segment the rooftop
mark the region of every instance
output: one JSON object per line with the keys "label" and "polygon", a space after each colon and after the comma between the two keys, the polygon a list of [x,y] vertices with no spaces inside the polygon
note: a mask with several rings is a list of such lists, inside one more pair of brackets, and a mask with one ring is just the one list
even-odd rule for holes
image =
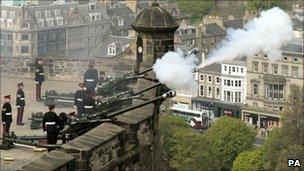
{"label": "rooftop", "polygon": [[204,72],[213,73],[220,74],[221,72],[221,64],[219,63],[213,63],[213,64],[206,66],[203,68],[199,68],[199,72]]}

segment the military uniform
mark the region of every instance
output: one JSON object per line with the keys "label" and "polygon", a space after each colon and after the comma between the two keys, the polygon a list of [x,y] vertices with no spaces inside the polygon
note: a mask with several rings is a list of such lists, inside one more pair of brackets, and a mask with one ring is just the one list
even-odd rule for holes
{"label": "military uniform", "polygon": [[[77,110],[77,114],[79,115],[83,114],[84,110],[84,107],[83,102],[86,94],[86,90],[82,89],[81,90],[77,90],[75,94],[74,101],[74,106],[76,106]],[[78,85],[81,87],[85,86],[81,83],[81,84]]]}
{"label": "military uniform", "polygon": [[55,112],[50,111],[46,113],[45,114],[43,120],[43,131],[46,131],[47,133],[47,140],[48,144],[56,144],[58,139],[58,128],[57,128],[60,124],[59,118]]}
{"label": "military uniform", "polygon": [[96,111],[96,107],[95,100],[92,96],[88,95],[86,95],[84,99],[84,103],[83,101],[84,107],[84,115],[90,115],[95,113]]}
{"label": "military uniform", "polygon": [[[2,118],[3,128],[3,133],[9,133],[12,120],[12,108],[10,103],[9,102],[5,102],[3,106],[2,107],[2,116],[1,114]],[[10,95],[8,95],[4,97],[5,99],[8,98],[10,99]]]}
{"label": "military uniform", "polygon": [[41,95],[41,87],[43,82],[45,81],[44,70],[43,66],[40,64],[36,64],[35,76],[36,90],[36,99],[37,101],[41,101],[42,100]]}
{"label": "military uniform", "polygon": [[25,95],[23,89],[20,88],[20,86],[23,86],[23,83],[19,83],[18,86],[19,87],[17,91],[16,105],[17,107],[17,125],[25,125],[22,122],[23,115],[24,113],[25,99]]}
{"label": "military uniform", "polygon": [[95,88],[98,82],[98,72],[97,70],[93,68],[94,64],[95,63],[91,62],[89,67],[86,71],[84,75],[84,84],[86,88],[89,93],[95,93]]}

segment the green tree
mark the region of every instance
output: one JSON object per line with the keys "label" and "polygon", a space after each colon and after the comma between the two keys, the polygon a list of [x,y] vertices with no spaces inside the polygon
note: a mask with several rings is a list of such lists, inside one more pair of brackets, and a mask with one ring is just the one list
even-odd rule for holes
{"label": "green tree", "polygon": [[233,171],[255,171],[253,170],[259,171],[264,169],[264,164],[263,151],[260,149],[254,149],[256,150],[249,151],[245,151],[239,154],[233,163]]}
{"label": "green tree", "polygon": [[278,7],[283,9],[287,9],[288,8],[288,4],[287,4],[286,0],[249,0],[251,1],[247,1],[247,8],[249,11],[256,12],[260,12],[260,11],[269,9],[273,7]]}
{"label": "green tree", "polygon": [[179,6],[180,10],[184,13],[192,16],[193,17],[193,21],[197,20],[201,20],[203,16],[205,16],[210,10],[214,8],[215,5],[213,1],[205,1],[199,0],[201,1],[187,0],[179,0]]}
{"label": "green tree", "polygon": [[289,105],[285,106],[284,113],[283,111],[282,127],[276,129],[272,131],[266,140],[266,142],[264,145],[265,157],[266,161],[265,168],[273,170],[287,170],[286,163],[287,159],[294,158],[301,159],[299,160],[304,161],[304,106],[303,102],[304,100],[303,91],[299,87],[291,86],[291,94],[290,98],[291,100]]}
{"label": "green tree", "polygon": [[252,148],[255,137],[255,132],[244,123],[243,121],[236,119],[228,117],[222,117],[217,120],[215,124],[208,130],[206,134],[206,139],[208,140],[208,144],[209,152],[208,150],[209,158],[213,158],[213,161],[218,161],[211,164],[215,163],[214,164],[213,169],[218,170],[231,170],[233,162],[239,153],[248,150]]}

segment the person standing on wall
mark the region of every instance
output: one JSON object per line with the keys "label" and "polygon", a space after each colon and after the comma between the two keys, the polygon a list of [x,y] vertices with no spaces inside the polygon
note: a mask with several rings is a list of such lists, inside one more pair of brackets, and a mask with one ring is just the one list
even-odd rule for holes
{"label": "person standing on wall", "polygon": [[23,117],[25,102],[25,95],[23,90],[24,86],[23,82],[17,84],[18,88],[17,93],[16,103],[17,109],[17,125],[21,126],[25,124],[23,123],[22,122]]}
{"label": "person standing on wall", "polygon": [[12,108],[10,103],[11,101],[11,97],[10,95],[6,95],[5,97],[4,95],[5,102],[3,106],[2,107],[2,114],[1,114],[3,126],[3,133],[9,133],[12,120]]}
{"label": "person standing on wall", "polygon": [[45,81],[44,70],[43,65],[42,67],[43,62],[42,58],[38,58],[35,69],[35,75],[36,91],[36,99],[38,102],[43,101],[41,97],[41,87],[43,82]]}
{"label": "person standing on wall", "polygon": [[[43,120],[42,127],[43,127],[43,131],[47,133],[47,140],[48,144],[56,144],[58,139],[58,131],[57,126],[61,125],[59,119],[57,115],[54,111],[55,107],[55,105],[50,105],[49,108],[49,112],[45,113]],[[50,148],[48,150],[50,151],[54,149]]]}
{"label": "person standing on wall", "polygon": [[94,67],[95,63],[94,62],[90,62],[89,64],[89,68],[86,71],[84,75],[84,85],[89,93],[95,93],[95,89],[97,85],[98,81],[98,72]]}

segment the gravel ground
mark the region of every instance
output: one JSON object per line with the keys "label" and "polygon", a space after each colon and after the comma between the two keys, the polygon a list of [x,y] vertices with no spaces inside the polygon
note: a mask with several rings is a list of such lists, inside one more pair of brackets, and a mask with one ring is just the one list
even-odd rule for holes
{"label": "gravel ground", "polygon": [[[28,119],[32,112],[45,112],[49,109],[41,102],[36,102],[35,97],[35,84],[33,79],[29,79],[14,77],[9,77],[1,76],[1,108],[3,104],[3,96],[10,93],[12,97],[13,121],[11,128],[11,131],[14,131],[17,136],[26,135],[43,135],[42,130],[31,130],[29,124],[31,123]],[[28,163],[34,159],[37,158],[43,154],[42,152],[34,152],[34,150],[30,148],[22,147],[18,147],[7,150],[1,150],[0,153],[1,162],[0,165],[0,170],[16,170],[20,169],[23,165]],[[79,78],[74,80],[58,81],[49,80],[45,81],[42,88],[42,92],[45,92],[47,90],[55,89],[59,92],[75,92],[78,88],[78,82]],[[24,126],[16,126],[16,120],[17,110],[15,104],[16,100],[17,84],[19,82],[24,82],[25,87],[24,90],[26,98],[26,103],[25,110],[23,118]],[[54,110],[58,113],[62,112],[70,112],[74,110],[73,108],[57,108]],[[3,161],[3,157],[10,157],[14,158],[14,161]],[[1,134],[2,136],[2,124],[0,120]]]}

